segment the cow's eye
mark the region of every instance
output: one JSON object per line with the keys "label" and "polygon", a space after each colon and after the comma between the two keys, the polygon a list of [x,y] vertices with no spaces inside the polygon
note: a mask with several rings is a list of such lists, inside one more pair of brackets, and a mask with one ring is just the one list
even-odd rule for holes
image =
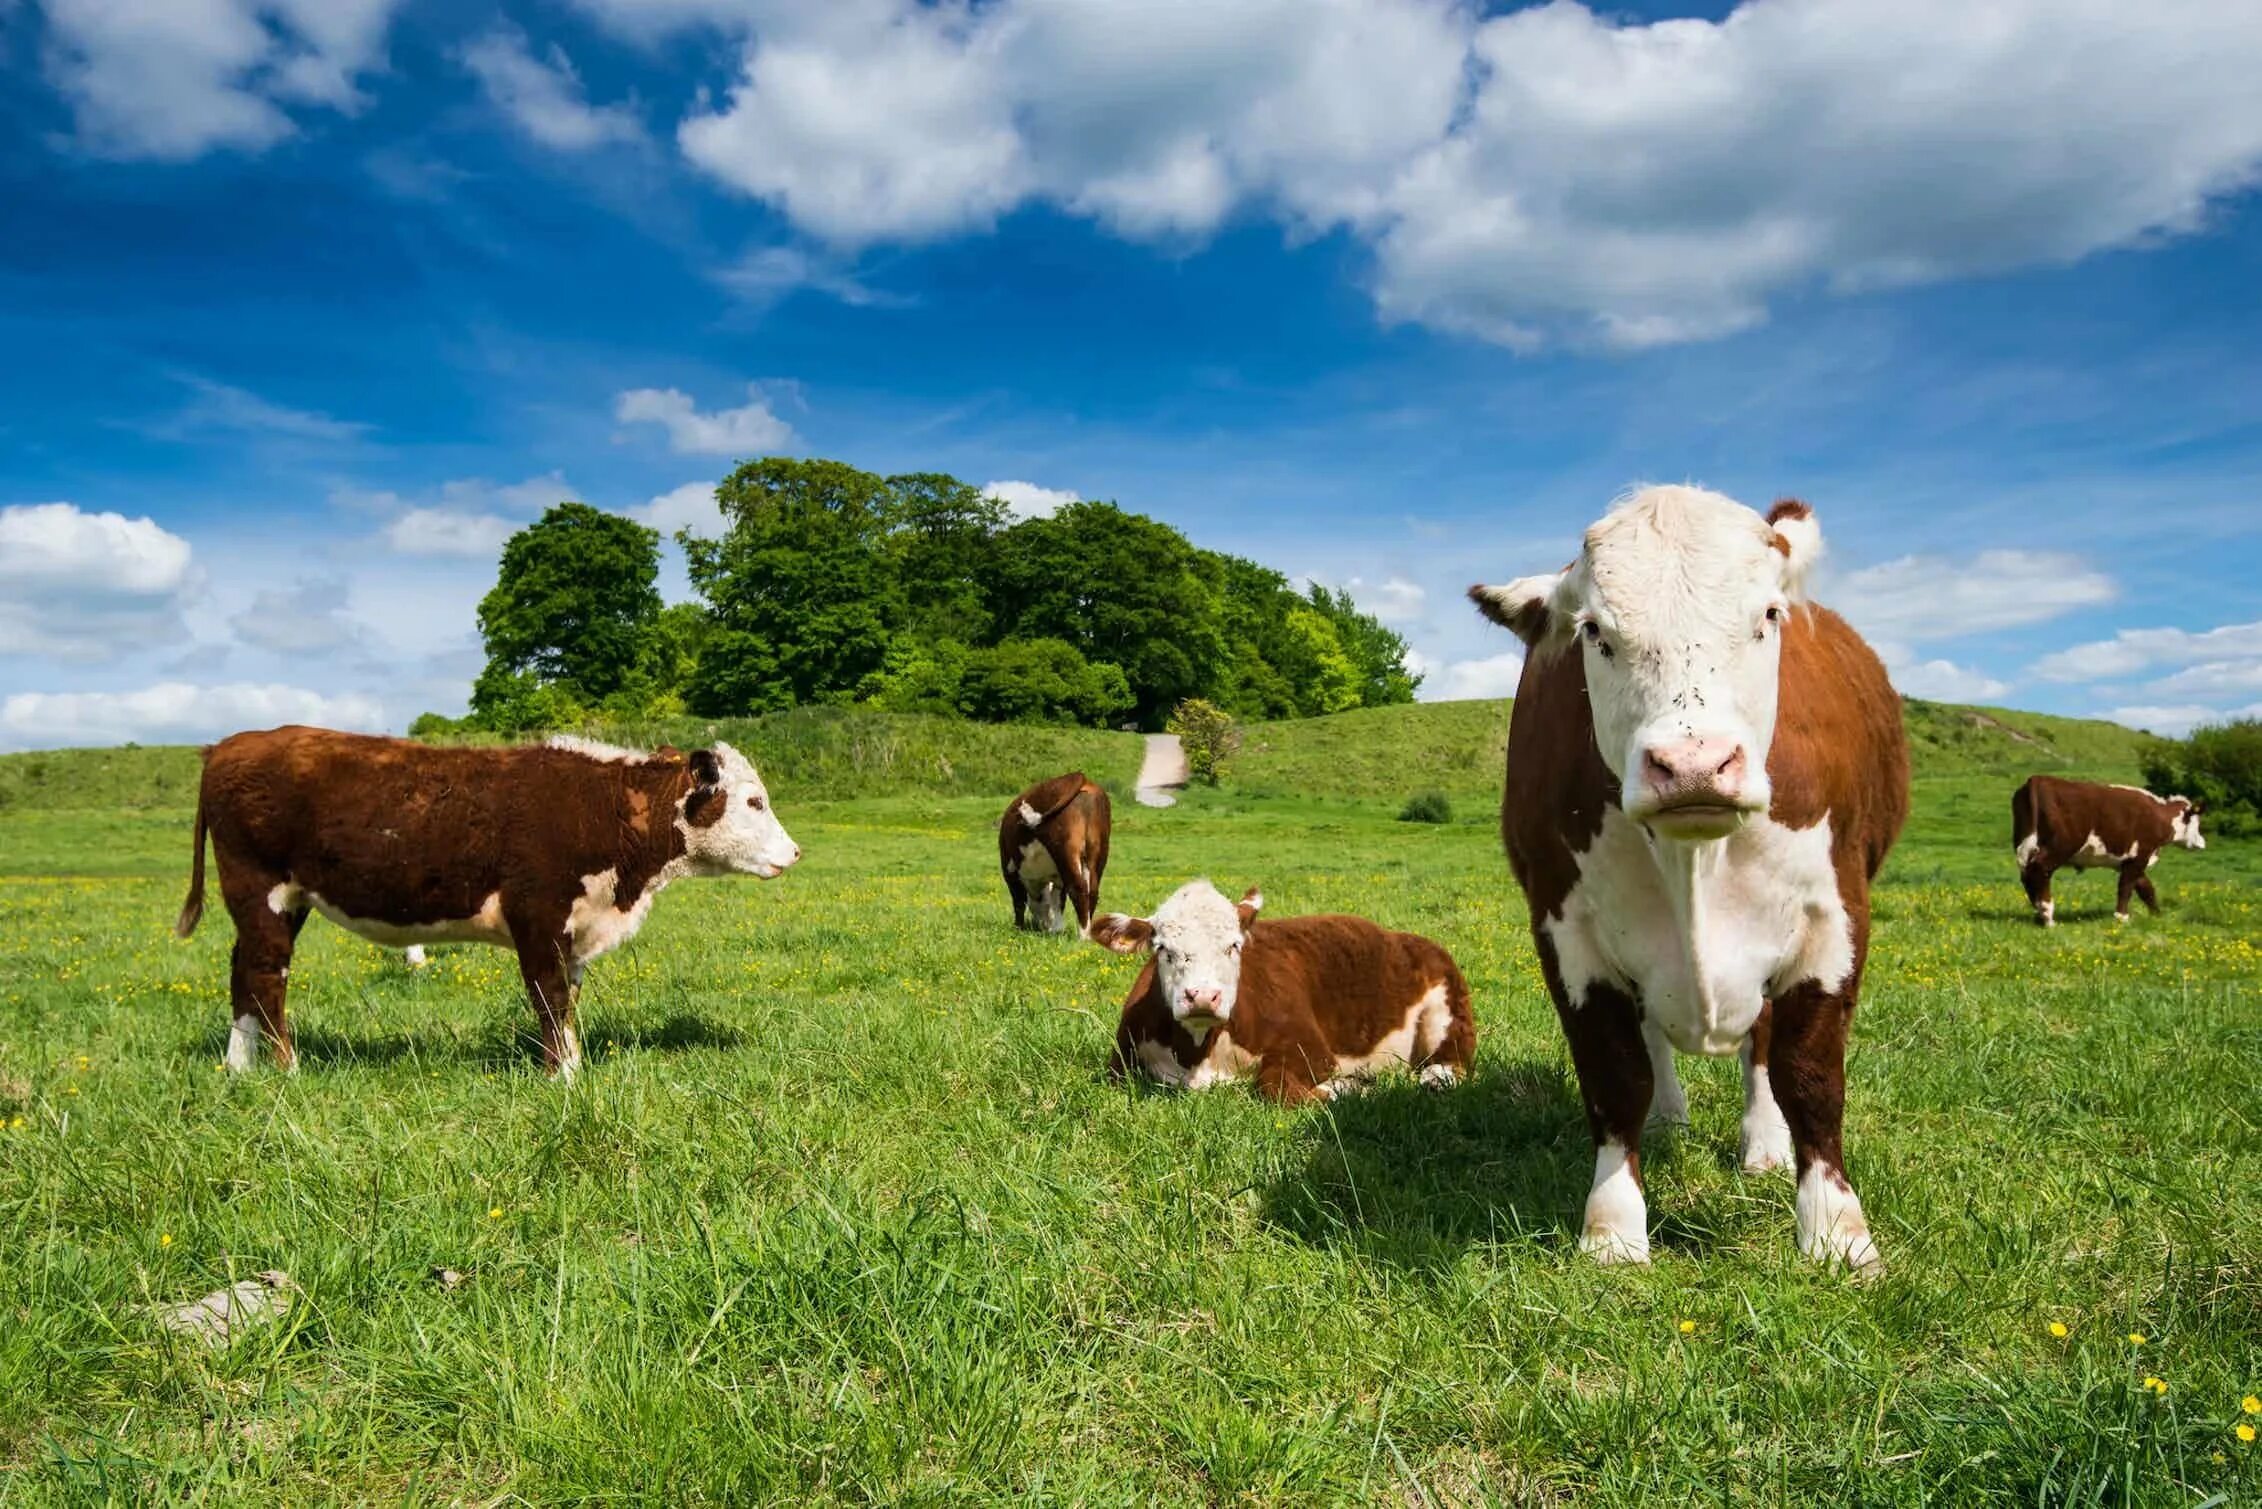
{"label": "cow's eye", "polygon": [[1590,619],[1582,623],[1582,631],[1587,642],[1595,647],[1606,660],[1614,656],[1614,649],[1605,639],[1598,623]]}
{"label": "cow's eye", "polygon": [[1784,619],[1784,609],[1779,605],[1771,605],[1766,611],[1765,616],[1767,621],[1772,624],[1781,624]]}

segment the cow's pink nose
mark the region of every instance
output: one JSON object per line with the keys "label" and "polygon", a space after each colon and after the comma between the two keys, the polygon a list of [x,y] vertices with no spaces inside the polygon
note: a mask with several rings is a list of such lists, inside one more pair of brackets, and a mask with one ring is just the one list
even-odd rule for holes
{"label": "cow's pink nose", "polygon": [[1644,785],[1664,801],[1734,800],[1743,792],[1747,770],[1747,758],[1741,743],[1723,738],[1692,738],[1669,744],[1652,746],[1645,751],[1643,766]]}
{"label": "cow's pink nose", "polygon": [[1191,1008],[1213,1013],[1222,1003],[1222,991],[1215,987],[1189,988],[1185,993],[1186,1000]]}

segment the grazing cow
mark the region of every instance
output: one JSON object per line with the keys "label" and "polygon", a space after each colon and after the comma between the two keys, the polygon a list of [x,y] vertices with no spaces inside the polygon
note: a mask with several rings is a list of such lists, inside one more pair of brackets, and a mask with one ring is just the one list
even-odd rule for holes
{"label": "grazing cow", "polygon": [[571,1078],[581,1062],[573,1010],[587,961],[634,936],[660,889],[680,875],[778,874],[799,858],[753,765],[725,743],[687,755],[668,747],[646,755],[573,739],[517,748],[451,748],[302,727],[236,734],[207,749],[196,816],[191,886],[175,932],[189,937],[202,915],[207,831],[236,936],[231,962],[232,1028],[226,1061],[232,1070],[250,1070],[263,1032],[280,1066],[296,1067],[284,999],[295,940],[311,909],[370,941],[394,948],[434,942],[480,942],[512,948],[542,1025],[545,1063],[556,1076]]}
{"label": "grazing cow", "polygon": [[2120,875],[2114,918],[2122,924],[2130,920],[2131,895],[2141,898],[2152,913],[2160,911],[2156,893],[2147,873],[2163,847],[2171,842],[2196,851],[2206,848],[2199,822],[2204,806],[2181,796],[2162,798],[2138,788],[2075,781],[2039,774],[2023,784],[2012,798],[2014,850],[2023,885],[2041,926],[2055,925],[2051,878],[2058,868],[2114,868]]}
{"label": "grazing cow", "polygon": [[1573,1057],[1598,1155],[1578,1245],[1603,1262],[1646,1262],[1649,1250],[1638,1146],[1646,1118],[1685,1122],[1687,1105],[1673,1068],[1675,1052],[1743,1055],[1746,1084],[1741,1163],[1756,1172],[1796,1158],[1798,1248],[1810,1257],[1873,1269],[1879,1254],[1842,1164],[1843,1057],[1867,951],[1870,885],[1906,817],[1909,769],[1898,701],[1877,658],[1841,618],[1801,601],[1801,579],[1820,550],[1820,530],[1806,505],[1782,501],[1765,517],[1723,496],[1685,486],[1636,490],[1586,531],[1579,557],[1564,570],[1470,591],[1479,608],[1529,646],[1512,714],[1501,824],[1509,861],[1528,899],[1535,947]]}
{"label": "grazing cow", "polygon": [[1110,797],[1078,770],[1032,785],[1009,804],[1001,818],[999,837],[1001,870],[1014,907],[1015,925],[1053,933],[1062,930],[1064,902],[1073,906],[1080,932],[1088,928],[1098,905],[1101,881],[1108,859],[1111,818]]}
{"label": "grazing cow", "polygon": [[1465,981],[1447,950],[1424,936],[1384,930],[1364,918],[1333,914],[1257,921],[1262,897],[1252,888],[1236,906],[1204,879],[1180,887],[1149,919],[1105,915],[1088,930],[1093,940],[1119,953],[1153,951],[1124,1004],[1111,1072],[1118,1077],[1136,1068],[1167,1085],[1197,1090],[1252,1074],[1262,1094],[1287,1104],[1337,1096],[1391,1066],[1412,1069],[1427,1087],[1449,1087],[1467,1072],[1474,1046],[1474,1025]]}

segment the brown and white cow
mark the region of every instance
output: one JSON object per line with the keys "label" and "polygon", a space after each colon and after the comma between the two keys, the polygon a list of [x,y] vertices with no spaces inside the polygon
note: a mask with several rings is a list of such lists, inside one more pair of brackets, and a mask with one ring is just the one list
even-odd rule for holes
{"label": "brown and white cow", "polygon": [[2024,888],[2042,927],[2055,925],[2051,878],[2058,868],[2113,868],[2120,876],[2114,917],[2123,924],[2130,920],[2131,896],[2140,897],[2154,915],[2159,911],[2157,895],[2147,873],[2163,847],[2171,842],[2196,851],[2206,848],[2199,822],[2203,805],[2181,796],[2162,798],[2140,788],[2075,781],[2037,774],[2020,787],[2012,799],[2014,851]]}
{"label": "brown and white cow", "polygon": [[1290,1105],[1344,1093],[1389,1068],[1410,1068],[1427,1087],[1448,1087],[1467,1073],[1476,1040],[1467,987],[1448,951],[1426,937],[1385,930],[1363,918],[1333,914],[1258,921],[1262,898],[1254,888],[1236,905],[1204,879],[1183,885],[1148,919],[1109,913],[1090,926],[1091,939],[1119,953],[1153,951],[1124,1004],[1111,1071],[1117,1078],[1137,1068],[1163,1084],[1195,1090],[1251,1076],[1263,1094]]}
{"label": "brown and white cow", "polygon": [[1906,817],[1909,770],[1898,700],[1878,659],[1841,618],[1802,601],[1801,581],[1820,549],[1820,531],[1806,505],[1782,501],[1765,517],[1721,495],[1685,486],[1635,490],[1586,531],[1578,558],[1562,571],[1470,591],[1479,608],[1530,646],[1512,712],[1502,824],[1510,864],[1529,901],[1535,946],[1571,1050],[1598,1155],[1579,1246],[1604,1262],[1647,1261],[1649,1247],[1638,1148],[1646,1118],[1686,1121],[1674,1053],[1742,1054],[1746,1081],[1741,1163],[1756,1172],[1796,1159],[1798,1248],[1809,1256],[1869,1270],[1879,1254],[1842,1164],[1843,1057],[1867,951],[1870,885]]}
{"label": "brown and white cow", "polygon": [[1110,842],[1111,812],[1109,795],[1078,770],[1032,785],[1009,804],[1001,817],[999,839],[1001,871],[1013,903],[1016,925],[1053,933],[1062,930],[1064,903],[1073,906],[1080,932],[1088,928],[1097,907]]}
{"label": "brown and white cow", "polygon": [[678,877],[747,873],[772,878],[800,858],[752,764],[726,743],[686,755],[669,747],[647,755],[573,739],[516,748],[452,748],[294,726],[234,735],[207,749],[196,815],[192,883],[175,931],[189,937],[202,915],[207,832],[236,937],[231,959],[232,1028],[226,1061],[237,1072],[252,1068],[263,1033],[281,1066],[296,1067],[284,1002],[295,939],[311,910],[382,946],[472,941],[512,948],[542,1025],[545,1060],[552,1073],[571,1078],[581,1059],[573,1012],[586,963],[635,935],[660,889]]}

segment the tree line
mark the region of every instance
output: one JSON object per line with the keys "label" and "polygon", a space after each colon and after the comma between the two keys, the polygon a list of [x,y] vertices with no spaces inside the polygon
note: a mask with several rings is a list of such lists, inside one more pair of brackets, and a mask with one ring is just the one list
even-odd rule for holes
{"label": "tree line", "polygon": [[744,462],[717,486],[721,536],[678,532],[698,602],[664,605],[658,590],[659,532],[580,502],[562,502],[509,539],[477,617],[487,656],[465,719],[420,718],[419,731],[468,728],[502,733],[671,715],[738,716],[806,704],[861,704],[990,720],[1160,727],[1179,702],[1200,697],[1243,719],[1306,716],[1411,701],[1421,678],[1407,669],[1405,641],[1339,591],[1315,584],[1300,590],[1276,569],[1194,545],[1176,529],[1105,502],[1072,502],[1048,517],[1015,520],[1001,502],[944,473],[879,476],[836,461],[774,457]]}

